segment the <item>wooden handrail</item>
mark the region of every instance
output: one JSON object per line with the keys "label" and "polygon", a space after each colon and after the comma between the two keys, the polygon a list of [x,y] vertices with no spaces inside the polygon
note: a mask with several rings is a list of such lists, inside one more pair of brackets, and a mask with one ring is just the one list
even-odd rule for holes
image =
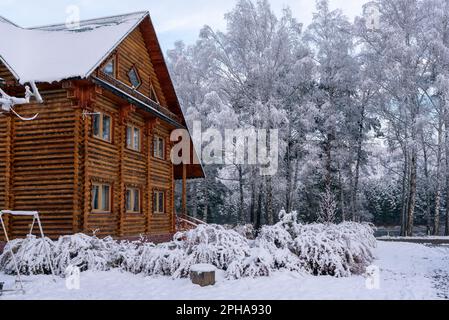
{"label": "wooden handrail", "polygon": [[177,215],[176,214],[177,220],[178,231],[185,231],[191,229],[197,228],[200,225],[208,224],[203,221],[193,217],[185,215]]}
{"label": "wooden handrail", "polygon": [[197,227],[198,225],[186,219],[180,218],[179,219],[178,217],[179,221],[192,225],[191,226]]}

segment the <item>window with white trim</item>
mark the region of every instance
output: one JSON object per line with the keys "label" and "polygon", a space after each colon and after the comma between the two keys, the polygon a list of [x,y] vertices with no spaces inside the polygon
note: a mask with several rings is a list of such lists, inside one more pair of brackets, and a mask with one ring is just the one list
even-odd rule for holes
{"label": "window with white trim", "polygon": [[158,136],[154,136],[153,143],[153,154],[155,158],[158,158],[164,160],[165,158],[165,141],[162,137]]}
{"label": "window with white trim", "polygon": [[154,191],[153,196],[153,212],[159,214],[164,214],[165,212],[165,192],[163,191]]}
{"label": "window with white trim", "polygon": [[136,151],[141,151],[141,132],[140,128],[134,126],[128,125],[126,129],[126,147],[129,149]]}
{"label": "window with white trim", "polygon": [[128,75],[128,77],[130,82],[134,89],[138,89],[141,85],[142,83],[137,69],[135,68],[137,67],[133,67],[129,70]]}
{"label": "window with white trim", "polygon": [[97,213],[111,213],[111,185],[98,183],[93,183],[92,188],[92,212]]}
{"label": "window with white trim", "polygon": [[92,125],[93,135],[94,137],[105,141],[110,142],[112,141],[112,133],[111,129],[112,125],[112,120],[111,116],[105,114],[100,112],[98,112],[92,115]]}
{"label": "window with white trim", "polygon": [[141,193],[140,189],[136,188],[127,188],[126,191],[125,198],[125,202],[126,212],[129,213],[140,213],[141,211]]}

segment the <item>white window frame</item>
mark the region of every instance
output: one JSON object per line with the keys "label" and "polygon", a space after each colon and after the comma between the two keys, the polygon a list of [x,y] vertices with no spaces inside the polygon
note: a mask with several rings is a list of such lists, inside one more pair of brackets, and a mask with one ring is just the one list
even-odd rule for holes
{"label": "white window frame", "polygon": [[[156,214],[165,214],[166,212],[166,192],[161,190],[154,190],[153,193],[153,213]],[[160,195],[162,195],[162,213],[160,210],[160,203],[161,205],[160,199]]]}
{"label": "white window frame", "polygon": [[[153,140],[153,157],[161,160],[165,160],[166,158],[166,143],[164,138],[160,136],[156,135],[154,135]],[[160,154],[161,147],[160,146],[162,143],[162,154]]]}
{"label": "white window frame", "polygon": [[[127,149],[139,152],[141,152],[142,142],[142,136],[140,127],[135,126],[131,125],[127,125],[126,128],[125,140],[126,146]],[[137,130],[138,131],[139,139],[138,145],[136,147],[135,138],[134,140],[135,136]],[[128,129],[132,130],[131,131],[131,144],[128,143]]]}
{"label": "white window frame", "polygon": [[[97,139],[111,143],[112,143],[113,133],[113,119],[111,115],[103,113],[104,112],[95,112],[92,116],[92,135]],[[110,119],[109,124],[109,139],[105,139],[104,136],[104,118],[107,117]],[[98,134],[95,134],[94,121],[95,117],[99,117],[99,130]]]}
{"label": "white window frame", "polygon": [[[127,74],[129,82],[134,89],[138,89],[139,88],[142,86],[142,81],[139,73],[137,68],[134,65],[128,72]],[[138,81],[138,85],[136,87],[132,82],[131,77],[131,73],[134,72],[136,76]]]}
{"label": "white window frame", "polygon": [[[142,202],[141,195],[141,189],[139,188],[131,187],[127,187],[125,193],[126,191],[125,198],[125,205],[126,213],[135,214],[140,214],[142,210],[141,206]],[[135,206],[135,196],[137,192],[138,198],[138,211],[134,210]],[[128,196],[126,196],[129,191],[131,196],[130,201],[131,201],[130,206],[131,209],[128,208],[127,197]]]}
{"label": "white window frame", "polygon": [[[91,195],[91,200],[92,212],[95,213],[103,213],[108,214],[112,212],[112,184],[92,182]],[[108,198],[109,198],[108,205],[109,209],[107,211],[106,209],[101,207],[103,203],[103,190],[105,186],[109,187]],[[98,187],[98,208],[94,208],[94,202],[93,191],[94,187]]]}

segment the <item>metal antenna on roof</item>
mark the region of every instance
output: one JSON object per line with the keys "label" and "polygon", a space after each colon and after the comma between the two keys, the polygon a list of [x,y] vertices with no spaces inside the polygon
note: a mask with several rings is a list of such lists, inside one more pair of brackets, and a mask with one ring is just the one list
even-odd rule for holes
{"label": "metal antenna on roof", "polygon": [[[30,81],[30,86],[25,87],[25,97],[23,98],[12,97],[7,94],[0,87],[0,100],[1,110],[5,112],[11,112],[15,115],[20,119],[24,121],[30,121],[34,120],[39,116],[36,113],[33,117],[29,118],[24,117],[19,114],[14,110],[14,106],[19,105],[30,104],[31,100],[31,97],[34,97],[37,103],[42,104],[43,100],[35,83]],[[33,91],[31,91],[30,87],[31,86]]]}

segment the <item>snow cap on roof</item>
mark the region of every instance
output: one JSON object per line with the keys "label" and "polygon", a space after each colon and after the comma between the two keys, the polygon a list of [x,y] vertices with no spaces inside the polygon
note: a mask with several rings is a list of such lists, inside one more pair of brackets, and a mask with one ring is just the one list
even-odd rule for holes
{"label": "snow cap on roof", "polygon": [[36,27],[27,29],[21,28],[0,16],[0,32],[2,39],[0,43],[0,59],[17,79],[22,84],[32,81],[41,82],[51,82],[74,78],[87,78],[137,26],[148,16],[148,12],[139,12],[130,14],[104,18],[81,21],[79,28],[74,29],[68,27],[64,24]]}

